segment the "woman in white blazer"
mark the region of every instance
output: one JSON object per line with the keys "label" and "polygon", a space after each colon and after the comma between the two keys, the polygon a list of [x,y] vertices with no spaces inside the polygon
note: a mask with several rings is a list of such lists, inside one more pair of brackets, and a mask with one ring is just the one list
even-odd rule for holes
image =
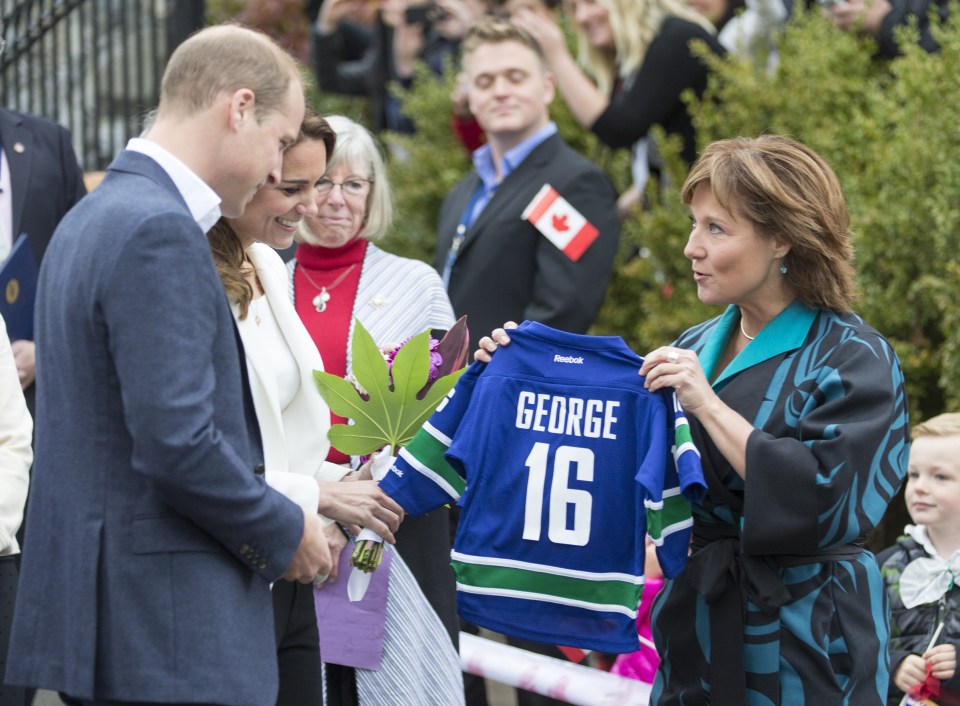
{"label": "woman in white blazer", "polygon": [[[16,536],[23,517],[33,453],[31,445],[33,424],[22,391],[13,354],[3,318],[0,316],[0,676],[5,670],[11,622],[18,577],[16,558],[20,551]],[[23,703],[24,690],[19,687],[6,686],[0,683],[0,705]]]}
{"label": "woman in white blazer", "polygon": [[[232,306],[245,352],[248,376],[262,442],[266,482],[298,504],[329,519],[327,537],[335,561],[346,540],[335,520],[352,527],[361,525],[385,530],[389,542],[401,519],[403,511],[371,481],[359,481],[348,467],[326,462],[330,414],[313,381],[313,370],[323,370],[321,357],[290,302],[285,265],[273,249],[288,247],[303,215],[316,212],[316,185],[325,172],[326,156],[333,148],[336,137],[323,118],[308,110],[298,142],[285,153],[280,183],[262,186],[239,219],[221,219],[208,234],[214,260]],[[278,705],[322,702],[318,634],[311,586],[279,580],[273,588],[280,680]]]}

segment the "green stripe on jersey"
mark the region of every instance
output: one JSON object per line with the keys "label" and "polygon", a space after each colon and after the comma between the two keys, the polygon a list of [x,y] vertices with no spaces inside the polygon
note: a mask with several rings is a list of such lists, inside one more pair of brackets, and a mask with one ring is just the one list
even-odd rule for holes
{"label": "green stripe on jersey", "polygon": [[443,455],[448,450],[448,446],[433,436],[425,429],[421,429],[406,446],[405,450],[417,461],[445,480],[458,494],[462,494],[465,488],[465,482],[446,460]]}
{"label": "green stripe on jersey", "polygon": [[660,509],[647,508],[646,514],[647,526],[647,533],[655,543],[659,543],[663,536],[670,533],[670,528],[678,524],[687,523],[692,516],[690,503],[680,495],[671,495],[664,498]]}
{"label": "green stripe on jersey", "polygon": [[556,597],[564,601],[572,601],[597,605],[596,610],[601,610],[603,605],[620,606],[627,611],[635,611],[640,601],[642,585],[616,580],[601,580],[597,581],[514,568],[470,564],[453,559],[451,563],[457,576],[458,583],[483,589],[494,594],[498,591],[532,593]]}

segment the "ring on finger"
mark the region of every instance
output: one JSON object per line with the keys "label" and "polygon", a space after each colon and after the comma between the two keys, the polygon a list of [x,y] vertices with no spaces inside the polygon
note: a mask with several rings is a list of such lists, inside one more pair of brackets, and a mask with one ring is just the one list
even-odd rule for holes
{"label": "ring on finger", "polygon": [[667,355],[668,362],[673,363],[677,363],[679,359],[679,352],[675,350],[671,350]]}

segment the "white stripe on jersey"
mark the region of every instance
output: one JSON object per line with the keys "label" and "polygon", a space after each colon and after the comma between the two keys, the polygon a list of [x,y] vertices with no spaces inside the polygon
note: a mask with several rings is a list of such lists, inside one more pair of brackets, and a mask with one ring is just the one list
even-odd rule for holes
{"label": "white stripe on jersey", "polygon": [[422,429],[428,433],[438,441],[448,448],[452,445],[452,439],[451,439],[427,421],[423,425]]}
{"label": "white stripe on jersey", "polygon": [[599,604],[552,595],[508,589],[478,587],[457,582],[457,590],[469,593],[515,598],[526,600],[535,600],[581,608],[593,611],[606,612],[612,612],[622,614],[632,619],[636,619],[638,611],[629,609],[622,605],[610,604]]}
{"label": "white stripe on jersey", "polygon": [[618,572],[589,572],[549,565],[539,564],[504,558],[489,557],[476,555],[469,555],[453,550],[450,558],[470,564],[518,569],[591,581],[620,581],[636,585],[642,585],[645,577]]}
{"label": "white stripe on jersey", "polygon": [[398,455],[404,459],[407,463],[420,473],[438,486],[448,495],[454,500],[458,500],[460,495],[444,478],[419,461],[405,449],[402,449]]}

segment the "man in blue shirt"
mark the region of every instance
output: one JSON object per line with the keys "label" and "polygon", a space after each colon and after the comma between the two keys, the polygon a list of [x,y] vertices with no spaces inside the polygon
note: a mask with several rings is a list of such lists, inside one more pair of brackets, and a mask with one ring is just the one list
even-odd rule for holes
{"label": "man in blue shirt", "polygon": [[[443,276],[456,316],[467,315],[473,349],[479,338],[506,321],[534,320],[568,332],[585,333],[595,318],[603,301],[619,239],[619,224],[616,213],[616,192],[609,180],[595,165],[564,143],[548,113],[555,94],[555,81],[538,44],[526,31],[507,22],[490,19],[476,24],[463,39],[462,50],[469,108],[487,135],[487,143],[472,154],[476,171],[465,177],[445,198],[439,220],[435,267]],[[552,187],[572,224],[584,218],[599,234],[575,260],[543,233],[562,236],[565,224],[562,214],[556,228],[532,224],[525,213],[543,202],[542,191],[546,185]],[[555,657],[563,656],[556,647],[510,637],[510,644]],[[530,692],[518,691],[519,706],[530,706],[562,703]],[[484,704],[482,685],[466,677],[468,706]]]}
{"label": "man in blue shirt", "polygon": [[[467,315],[473,342],[507,320],[534,320],[565,331],[583,334],[590,327],[603,301],[619,239],[615,189],[607,178],[595,165],[564,143],[548,113],[556,88],[538,44],[526,31],[504,21],[486,20],[473,27],[462,43],[469,106],[489,141],[472,155],[476,171],[463,179],[446,197],[440,213],[435,267],[443,274],[456,315]],[[536,205],[546,184],[567,204],[572,223],[582,216],[599,234],[576,260],[542,233],[557,234],[551,223],[535,225],[525,218],[528,207]],[[564,220],[558,221],[560,231],[566,230]]]}

